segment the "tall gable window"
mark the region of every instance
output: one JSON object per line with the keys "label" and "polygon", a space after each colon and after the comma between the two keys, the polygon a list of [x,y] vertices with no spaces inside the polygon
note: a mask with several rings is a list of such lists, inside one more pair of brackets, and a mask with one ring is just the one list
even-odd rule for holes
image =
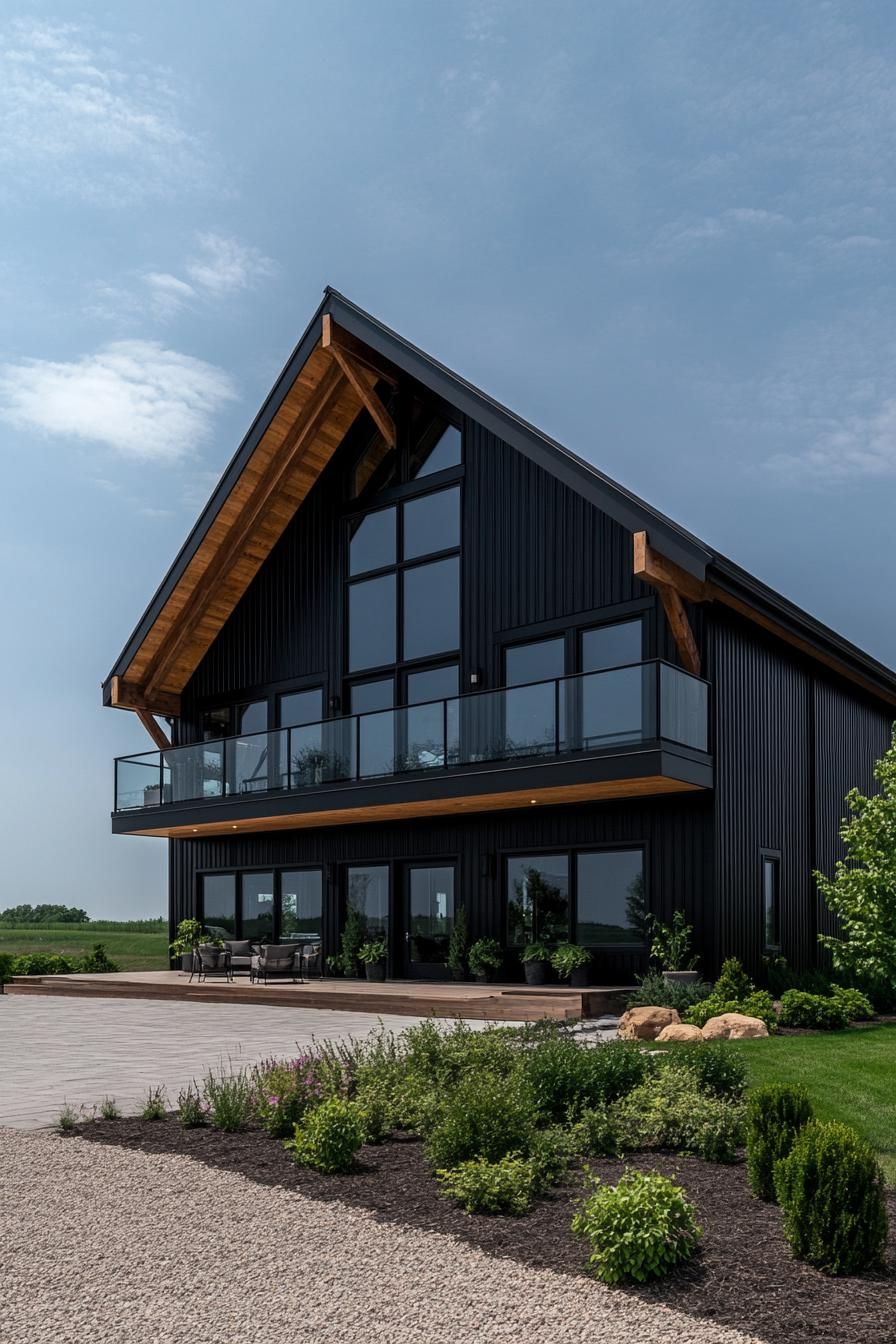
{"label": "tall gable window", "polygon": [[371,513],[351,524],[349,544],[348,633],[348,672],[352,674],[455,652],[459,646],[460,618],[460,486],[450,486]]}
{"label": "tall gable window", "polygon": [[461,432],[454,426],[437,420],[420,437],[410,455],[409,472],[409,479],[417,479],[461,465]]}

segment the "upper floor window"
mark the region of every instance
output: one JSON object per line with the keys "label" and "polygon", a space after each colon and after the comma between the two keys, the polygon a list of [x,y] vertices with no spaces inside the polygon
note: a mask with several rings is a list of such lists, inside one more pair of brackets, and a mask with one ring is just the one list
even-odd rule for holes
{"label": "upper floor window", "polygon": [[409,479],[416,479],[460,465],[462,444],[460,430],[452,425],[446,425],[441,421],[434,421],[418,440],[410,455],[409,470]]}
{"label": "upper floor window", "polygon": [[[459,555],[444,554],[460,548],[460,489],[456,486],[411,499],[368,515],[352,525],[349,543],[349,570],[353,579],[348,590],[348,669],[350,673],[451,652],[459,647],[460,607]],[[385,568],[391,571],[368,578],[354,577]],[[428,555],[441,557],[427,562]]]}
{"label": "upper floor window", "polygon": [[374,433],[354,463],[349,484],[349,492],[352,499],[374,495],[389,488],[417,480],[462,466],[462,435],[460,429],[441,415],[433,416],[431,407],[414,400],[406,429],[401,436],[404,444],[392,449],[378,433]]}

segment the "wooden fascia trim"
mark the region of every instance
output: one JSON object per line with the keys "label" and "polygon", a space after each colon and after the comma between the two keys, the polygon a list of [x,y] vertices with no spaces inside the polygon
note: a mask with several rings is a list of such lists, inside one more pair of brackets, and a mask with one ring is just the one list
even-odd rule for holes
{"label": "wooden fascia trim", "polygon": [[152,714],[143,709],[137,709],[136,713],[141,723],[148,733],[156,746],[162,751],[171,749],[171,742]]}
{"label": "wooden fascia trim", "polygon": [[151,696],[147,695],[142,687],[126,681],[122,676],[112,676],[110,691],[110,703],[112,707],[138,712],[142,710],[152,714],[157,713],[167,717],[179,717],[181,712],[181,699],[179,694],[163,691],[159,691]]}
{"label": "wooden fascia trim", "polygon": [[221,578],[242,552],[254,526],[292,468],[297,458],[317,432],[344,384],[343,373],[338,365],[331,365],[322,379],[307,410],[294,425],[279,451],[266,468],[229,534],[204,572],[167,640],[163,642],[147,670],[144,681],[149,695],[155,696],[155,689],[164,678],[167,668],[193,634],[203,616],[207,602],[213,595]]}
{"label": "wooden fascia trim", "polygon": [[661,599],[666,617],[684,667],[696,676],[701,675],[701,663],[699,651],[682,598],[699,602],[706,600],[706,585],[651,548],[646,532],[633,533],[633,571],[635,576],[655,587]]}

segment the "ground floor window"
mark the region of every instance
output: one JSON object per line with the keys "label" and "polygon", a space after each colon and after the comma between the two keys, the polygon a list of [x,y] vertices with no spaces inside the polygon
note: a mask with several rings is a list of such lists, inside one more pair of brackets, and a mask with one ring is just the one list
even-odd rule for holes
{"label": "ground floor window", "polygon": [[225,940],[243,939],[260,944],[312,940],[320,936],[322,927],[323,871],[320,867],[300,870],[273,871],[269,870],[203,874],[200,879],[200,918],[209,932]]}
{"label": "ground floor window", "polygon": [[386,939],[388,934],[389,911],[390,874],[388,865],[350,866],[347,871],[346,900],[346,917],[352,914],[363,922],[367,938],[371,940]]}
{"label": "ground floor window", "polygon": [[775,952],[780,950],[781,943],[780,924],[780,854],[773,852],[763,851],[761,857],[761,882],[764,950]]}
{"label": "ground floor window", "polygon": [[510,947],[521,947],[534,942],[554,944],[571,939],[583,946],[639,945],[644,942],[645,896],[643,851],[642,847],[508,856],[506,867],[507,936]]}
{"label": "ground floor window", "polygon": [[455,910],[455,867],[450,866],[411,865],[407,872],[408,941],[410,963],[425,966],[446,966]]}

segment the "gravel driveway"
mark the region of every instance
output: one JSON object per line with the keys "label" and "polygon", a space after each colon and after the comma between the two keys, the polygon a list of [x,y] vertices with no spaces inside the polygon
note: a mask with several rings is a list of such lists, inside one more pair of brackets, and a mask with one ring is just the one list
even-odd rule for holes
{"label": "gravel driveway", "polygon": [[0,1130],[0,1334],[4,1344],[78,1344],[90,1339],[109,1344],[235,1344],[292,1344],[296,1341],[382,1340],[394,1344],[480,1344],[501,1341],[528,1344],[669,1344],[757,1344],[754,1338],[583,1281],[492,1257],[443,1235],[378,1223],[367,1213],[338,1204],[318,1202],[279,1188],[262,1188],[234,1173],[216,1172],[185,1157],[122,1151],[51,1133]]}

